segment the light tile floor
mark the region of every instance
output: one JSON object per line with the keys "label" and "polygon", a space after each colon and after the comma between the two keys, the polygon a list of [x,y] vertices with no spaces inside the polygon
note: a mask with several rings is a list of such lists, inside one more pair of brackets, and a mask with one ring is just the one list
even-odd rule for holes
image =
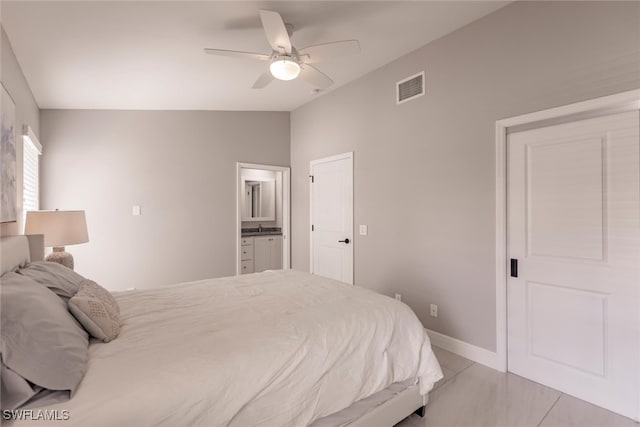
{"label": "light tile floor", "polygon": [[501,373],[434,346],[434,351],[443,370],[444,378],[436,384],[430,395],[427,407],[426,416],[422,418],[414,414],[395,426],[398,427],[569,427],[640,427],[634,421],[542,385],[510,373]]}

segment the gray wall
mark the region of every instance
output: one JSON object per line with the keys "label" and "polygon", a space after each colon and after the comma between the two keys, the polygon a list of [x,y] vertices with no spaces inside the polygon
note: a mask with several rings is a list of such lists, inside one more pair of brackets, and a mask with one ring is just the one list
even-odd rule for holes
{"label": "gray wall", "polygon": [[[39,138],[39,108],[28,84],[17,61],[9,40],[3,28],[1,29],[0,34],[1,41],[0,76],[0,80],[15,103],[16,111],[16,142],[18,170],[18,210],[21,211],[22,207],[22,137],[22,127],[25,123],[30,126]],[[17,234],[21,231],[17,222],[0,224],[0,235],[10,235]],[[46,145],[41,139],[42,146]]]}
{"label": "gray wall", "polygon": [[[245,162],[289,166],[289,112],[127,111],[43,110],[41,114],[42,135],[47,144],[42,163],[43,209],[86,209],[90,243],[67,247],[76,260],[76,270],[110,289],[142,288],[218,276],[235,275],[236,237],[236,162]],[[142,205],[142,217],[132,217],[132,205]]]}
{"label": "gray wall", "polygon": [[[369,225],[369,236],[355,236],[355,283],[391,295],[398,291],[418,315],[426,327],[489,350],[495,351],[495,239],[494,128],[496,120],[640,87],[640,2],[516,2],[292,112],[291,131],[293,268],[305,271],[309,266],[309,214],[308,173],[310,160],[354,150],[354,223]],[[425,69],[427,96],[398,106],[394,103],[395,82]],[[429,318],[429,303],[439,304],[439,318]]]}

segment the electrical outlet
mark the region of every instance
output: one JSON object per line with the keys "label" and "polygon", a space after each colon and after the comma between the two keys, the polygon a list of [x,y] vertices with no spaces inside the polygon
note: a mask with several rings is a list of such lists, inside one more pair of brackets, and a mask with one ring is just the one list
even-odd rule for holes
{"label": "electrical outlet", "polygon": [[395,299],[399,301],[402,301],[402,295],[400,293],[396,293],[395,295]]}
{"label": "electrical outlet", "polygon": [[139,205],[133,205],[132,210],[132,215],[135,216],[141,216],[141,206]]}
{"label": "electrical outlet", "polygon": [[435,304],[431,304],[430,307],[430,315],[433,317],[438,317],[438,306]]}

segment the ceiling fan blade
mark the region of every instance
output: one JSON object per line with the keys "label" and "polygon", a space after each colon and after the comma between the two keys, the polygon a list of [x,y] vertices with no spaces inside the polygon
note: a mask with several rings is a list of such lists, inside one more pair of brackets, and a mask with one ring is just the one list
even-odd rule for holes
{"label": "ceiling fan blade", "polygon": [[266,72],[259,76],[257,80],[255,82],[252,87],[254,89],[261,89],[268,85],[270,82],[274,80],[274,78],[269,69]]}
{"label": "ceiling fan blade", "polygon": [[325,89],[332,85],[333,81],[327,76],[312,66],[307,64],[300,64],[300,77],[304,80],[316,87],[321,89]]}
{"label": "ceiling fan blade", "polygon": [[237,57],[249,59],[255,59],[265,61],[271,60],[271,57],[272,56],[258,53],[238,51],[218,49],[205,48],[204,51],[208,54],[231,57]]}
{"label": "ceiling fan blade", "polygon": [[274,11],[260,10],[260,16],[267,39],[273,50],[281,52],[283,48],[286,53],[291,54],[292,50],[291,42],[287,30],[280,14]]}
{"label": "ceiling fan blade", "polygon": [[304,63],[317,63],[338,56],[356,53],[360,51],[360,46],[358,40],[347,40],[341,41],[333,42],[306,47],[298,52],[301,59]]}

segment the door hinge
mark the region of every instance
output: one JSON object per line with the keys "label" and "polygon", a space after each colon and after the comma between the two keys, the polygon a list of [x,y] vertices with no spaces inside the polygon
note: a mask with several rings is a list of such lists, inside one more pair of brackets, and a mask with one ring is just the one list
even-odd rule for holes
{"label": "door hinge", "polygon": [[311,179],[311,183],[314,183],[314,175],[309,175],[309,176]]}
{"label": "door hinge", "polygon": [[314,226],[312,223],[311,227],[311,231],[314,231]]}

